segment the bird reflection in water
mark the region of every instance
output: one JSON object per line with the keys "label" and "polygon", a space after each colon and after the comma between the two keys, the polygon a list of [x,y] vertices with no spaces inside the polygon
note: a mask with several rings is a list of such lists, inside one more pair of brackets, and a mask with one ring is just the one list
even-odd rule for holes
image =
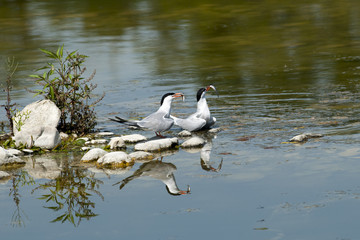
{"label": "bird reflection in water", "polygon": [[223,159],[221,159],[221,161],[217,168],[212,167],[210,161],[210,156],[212,148],[212,141],[210,140],[208,140],[204,146],[202,148],[200,152],[200,163],[203,170],[208,171],[214,172],[218,172],[220,171],[222,167]]}
{"label": "bird reflection in water", "polygon": [[149,177],[160,180],[164,183],[169,194],[174,195],[183,195],[190,194],[190,189],[189,184],[186,191],[180,190],[177,185],[175,179],[173,172],[177,169],[175,165],[171,163],[162,162],[162,158],[161,160],[156,160],[144,163],[130,176],[117,183],[113,184],[114,185],[120,184],[120,190],[127,184],[134,179],[141,177]]}

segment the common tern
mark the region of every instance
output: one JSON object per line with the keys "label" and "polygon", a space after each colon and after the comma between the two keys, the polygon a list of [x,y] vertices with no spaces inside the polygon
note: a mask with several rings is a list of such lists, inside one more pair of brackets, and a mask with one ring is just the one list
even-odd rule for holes
{"label": "common tern", "polygon": [[218,94],[216,88],[212,85],[210,85],[205,88],[200,88],[197,93],[197,111],[188,117],[184,119],[173,116],[171,116],[174,120],[174,124],[182,128],[183,129],[190,131],[197,131],[203,129],[207,129],[214,125],[216,121],[216,118],[211,116],[211,114],[206,100],[205,95],[208,90],[212,89]]}
{"label": "common tern", "polygon": [[184,94],[180,93],[167,93],[163,95],[160,103],[160,107],[157,111],[153,113],[141,120],[135,121],[128,120],[115,116],[115,119],[109,118],[110,120],[124,124],[128,126],[144,129],[150,130],[154,131],[157,136],[162,137],[161,132],[169,130],[174,124],[174,120],[170,117],[172,100],[178,97],[182,97],[184,100]]}

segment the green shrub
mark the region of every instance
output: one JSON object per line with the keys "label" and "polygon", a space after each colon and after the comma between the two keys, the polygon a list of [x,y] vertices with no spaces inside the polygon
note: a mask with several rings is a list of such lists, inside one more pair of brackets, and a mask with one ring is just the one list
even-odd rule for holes
{"label": "green shrub", "polygon": [[87,56],[79,54],[77,50],[64,55],[63,45],[54,52],[42,49],[41,50],[49,58],[53,60],[52,62],[48,62],[45,66],[37,70],[38,71],[46,70],[40,75],[29,75],[37,80],[35,82],[43,88],[35,91],[36,95],[41,95],[55,103],[61,111],[61,116],[58,128],[60,131],[69,132],[74,132],[78,134],[85,134],[91,132],[94,128],[96,124],[96,115],[94,111],[94,106],[104,98],[104,93],[101,97],[90,103],[91,93],[97,86],[96,84],[92,84],[91,81],[95,75],[95,71],[87,78],[82,77],[86,69],[83,65]]}

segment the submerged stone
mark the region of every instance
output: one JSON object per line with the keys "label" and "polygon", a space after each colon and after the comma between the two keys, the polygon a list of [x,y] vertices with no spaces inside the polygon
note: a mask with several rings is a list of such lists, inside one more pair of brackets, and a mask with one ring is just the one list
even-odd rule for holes
{"label": "submerged stone", "polygon": [[154,159],[154,155],[148,152],[142,151],[137,151],[129,154],[129,158],[132,160],[150,160]]}
{"label": "submerged stone", "polygon": [[143,143],[139,143],[134,146],[135,151],[160,151],[172,148],[178,145],[178,138],[174,137],[176,138],[169,138],[154,140],[148,141]]}

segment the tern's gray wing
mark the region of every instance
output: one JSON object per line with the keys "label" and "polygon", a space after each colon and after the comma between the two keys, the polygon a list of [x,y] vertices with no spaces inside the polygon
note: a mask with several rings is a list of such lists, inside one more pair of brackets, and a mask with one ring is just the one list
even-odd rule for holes
{"label": "tern's gray wing", "polygon": [[199,118],[195,115],[197,114],[193,114],[188,117],[189,118],[184,119],[173,117],[175,124],[183,129],[190,131],[195,131],[199,130],[205,126],[206,122],[206,120],[201,118]]}
{"label": "tern's gray wing", "polygon": [[149,129],[154,131],[157,132],[165,131],[171,128],[174,122],[173,119],[165,117],[165,114],[161,112],[156,112],[149,115],[149,116],[143,119],[137,123],[140,127]]}

